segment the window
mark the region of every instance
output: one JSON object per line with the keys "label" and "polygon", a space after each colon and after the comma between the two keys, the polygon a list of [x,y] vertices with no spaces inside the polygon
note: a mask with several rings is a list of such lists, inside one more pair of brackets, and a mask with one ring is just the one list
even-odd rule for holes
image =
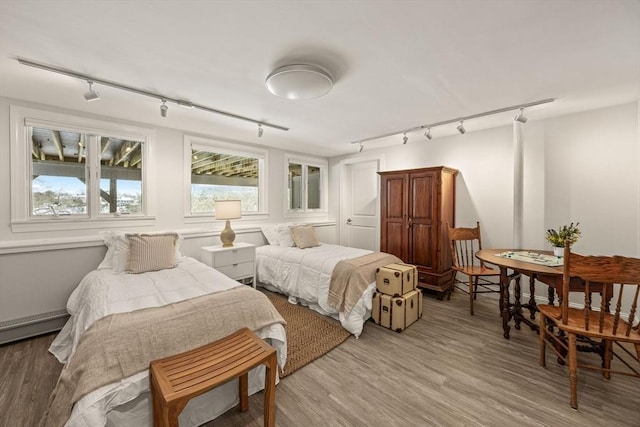
{"label": "window", "polygon": [[[130,218],[142,218],[148,215],[145,179],[147,165],[144,159],[150,131],[117,124],[34,110],[12,107],[12,125],[15,131],[12,143],[12,178],[12,223],[17,231],[100,227],[105,224],[94,224],[99,221]],[[24,223],[44,223],[67,218],[72,225],[60,226],[61,221],[56,221],[55,226],[47,228],[24,227]]]}
{"label": "window", "polygon": [[210,217],[214,213],[215,199],[241,199],[243,216],[264,213],[266,204],[264,178],[266,174],[266,150],[260,149],[250,149],[248,152],[247,147],[189,136],[185,138],[185,169],[189,176],[187,180],[189,184],[188,201],[185,205],[189,207],[189,211],[184,214],[188,216],[205,216]]}
{"label": "window", "polygon": [[289,156],[287,159],[287,183],[286,187],[287,201],[287,211],[292,212],[307,212],[326,211],[326,202],[327,175],[326,177],[327,164],[325,161]]}

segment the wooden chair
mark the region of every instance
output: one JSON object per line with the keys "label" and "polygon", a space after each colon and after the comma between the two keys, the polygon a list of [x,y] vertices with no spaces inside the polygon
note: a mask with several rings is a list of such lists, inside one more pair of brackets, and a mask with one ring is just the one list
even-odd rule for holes
{"label": "wooden chair", "polygon": [[[487,266],[475,257],[475,253],[482,249],[480,227],[479,222],[475,228],[453,228],[447,223],[449,241],[451,250],[453,269],[456,273],[454,276],[454,285],[461,284],[467,284],[457,278],[457,271],[467,276],[468,282],[469,304],[470,315],[474,315],[474,301],[478,293],[495,292],[499,292],[500,284],[500,272]],[[497,282],[487,280],[490,276],[497,279]],[[479,285],[483,290],[478,290]]]}
{"label": "wooden chair", "polygon": [[[563,288],[560,306],[540,305],[540,366],[545,366],[545,351],[548,344],[562,361],[568,362],[570,383],[570,406],[577,410],[577,367],[602,371],[605,379],[609,379],[612,373],[640,377],[640,336],[636,320],[640,286],[640,259],[617,256],[582,256],[571,252],[567,242],[564,254]],[[578,351],[577,342],[580,338],[600,343],[602,355],[602,367],[578,363],[577,356]],[[569,307],[569,279],[577,277],[584,280],[584,308]],[[600,294],[599,308],[591,309],[593,294]],[[613,370],[611,364],[614,357],[618,359],[622,366]],[[612,296],[613,309],[609,309],[609,300],[606,296]]]}

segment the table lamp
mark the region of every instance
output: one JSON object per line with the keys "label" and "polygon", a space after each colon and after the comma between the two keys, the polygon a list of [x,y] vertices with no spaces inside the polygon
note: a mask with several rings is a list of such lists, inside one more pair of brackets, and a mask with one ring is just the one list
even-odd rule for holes
{"label": "table lamp", "polygon": [[221,232],[220,237],[223,247],[232,247],[235,239],[235,232],[231,229],[230,222],[231,219],[237,219],[241,218],[241,200],[215,200],[215,218],[218,220],[226,220],[226,224],[224,230]]}

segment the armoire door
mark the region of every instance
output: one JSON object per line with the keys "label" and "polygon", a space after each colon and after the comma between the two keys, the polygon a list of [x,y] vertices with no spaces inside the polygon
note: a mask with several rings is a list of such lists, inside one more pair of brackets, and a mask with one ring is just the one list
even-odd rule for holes
{"label": "armoire door", "polygon": [[439,193],[439,174],[432,171],[414,172],[409,174],[408,187],[408,219],[409,231],[408,235],[409,263],[417,265],[423,273],[429,273],[438,269],[437,259],[438,217],[438,209],[437,202]]}
{"label": "armoire door", "polygon": [[394,255],[407,262],[409,255],[408,247],[407,230],[408,225],[407,210],[408,203],[407,196],[407,182],[408,174],[402,174],[384,175],[381,178],[381,206],[382,210],[381,215],[381,251]]}

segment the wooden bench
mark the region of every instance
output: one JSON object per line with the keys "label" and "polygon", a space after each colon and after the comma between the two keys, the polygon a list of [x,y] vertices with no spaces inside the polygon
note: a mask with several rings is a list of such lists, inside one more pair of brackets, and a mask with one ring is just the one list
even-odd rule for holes
{"label": "wooden bench", "polygon": [[178,427],[178,416],[191,398],[195,397],[236,378],[239,379],[240,410],[244,411],[248,410],[248,371],[262,364],[266,366],[264,397],[264,426],[275,427],[275,387],[277,364],[276,352],[273,348],[246,327],[226,337],[206,345],[180,354],[157,360],[151,362],[149,375],[152,401],[154,426]]}

